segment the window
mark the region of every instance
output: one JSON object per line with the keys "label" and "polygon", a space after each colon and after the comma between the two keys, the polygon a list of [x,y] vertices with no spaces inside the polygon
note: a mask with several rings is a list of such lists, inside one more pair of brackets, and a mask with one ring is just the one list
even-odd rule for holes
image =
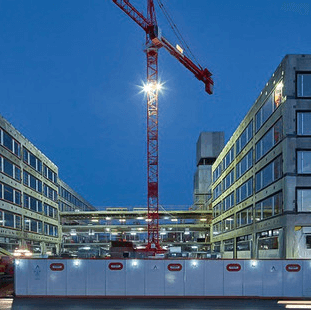
{"label": "window", "polygon": [[224,251],[227,252],[232,252],[234,249],[234,239],[228,239],[230,240],[225,240],[224,243]]}
{"label": "window", "polygon": [[233,192],[226,197],[225,198],[223,202],[224,204],[224,211],[225,211],[233,207],[234,205],[234,192]]}
{"label": "window", "polygon": [[225,171],[226,169],[234,159],[234,145],[228,152],[225,156],[223,160],[223,165]]}
{"label": "window", "polygon": [[297,135],[311,135],[311,113],[310,111],[308,112],[297,112]]}
{"label": "window", "polygon": [[219,203],[217,205],[213,207],[213,217],[215,218],[220,215],[221,215],[222,211],[222,205],[223,204]]}
{"label": "window", "polygon": [[215,188],[213,191],[213,195],[214,199],[215,199],[221,195],[222,191],[221,186],[221,181]]}
{"label": "window", "polygon": [[58,237],[58,230],[57,226],[52,225],[50,224],[44,223],[44,234],[47,235],[51,236]]}
{"label": "window", "polygon": [[280,83],[278,83],[273,93],[270,94],[267,98],[265,102],[256,115],[256,131],[258,131],[275,110],[281,103],[282,102],[283,84],[281,81]]}
{"label": "window", "polygon": [[4,224],[5,222],[4,226],[6,227],[9,227],[14,228],[14,214],[10,212],[5,212],[4,215]]}
{"label": "window", "polygon": [[300,212],[311,212],[311,189],[297,189],[297,211]]}
{"label": "window", "polygon": [[220,177],[222,170],[222,161],[213,172],[213,182],[214,182]]}
{"label": "window", "polygon": [[236,247],[237,251],[249,251],[251,250],[252,236],[253,235],[244,235],[246,236],[237,237],[236,240]]}
{"label": "window", "polygon": [[34,169],[40,173],[42,172],[42,162],[34,155],[24,147],[23,150],[23,161],[33,168]]}
{"label": "window", "polygon": [[222,233],[222,222],[220,222],[222,221],[218,222],[215,224],[213,224],[213,235],[217,235],[221,233]]}
{"label": "window", "polygon": [[229,217],[224,220],[223,221],[223,232],[226,232],[234,229],[234,215],[233,215]]}
{"label": "window", "polygon": [[50,169],[50,168],[45,165],[42,167],[44,167],[43,171],[44,177],[45,177],[54,183],[57,183],[57,174]]}
{"label": "window", "polygon": [[252,155],[253,157],[253,150],[251,149],[241,160],[237,165],[236,168],[236,176],[237,180],[239,178],[247,171],[251,168],[253,164],[253,160]]}
{"label": "window", "polygon": [[277,180],[282,177],[282,158],[283,157],[279,156],[278,157],[265,167],[257,173],[256,174],[256,191],[258,191],[264,188]]}
{"label": "window", "polygon": [[251,178],[244,183],[238,188],[236,190],[236,202],[237,204],[241,202],[252,195],[253,193],[253,178]]}
{"label": "window", "polygon": [[297,173],[300,174],[311,174],[311,151],[309,150],[307,151],[297,151]]}
{"label": "window", "polygon": [[307,73],[297,73],[297,97],[302,98],[310,98],[311,96],[311,73],[305,72]]}
{"label": "window", "polygon": [[213,251],[216,252],[220,252],[221,250],[221,242],[219,241],[220,242],[215,242],[213,245]]}
{"label": "window", "polygon": [[311,234],[307,234],[306,237],[306,247],[307,249],[311,249]]}
{"label": "window", "polygon": [[237,227],[239,227],[251,224],[253,222],[253,218],[252,207],[247,207],[249,208],[244,209],[236,214],[236,217]]}
{"label": "window", "polygon": [[37,220],[26,217],[24,217],[24,230],[36,233],[42,233],[42,222]]}
{"label": "window", "polygon": [[14,154],[19,157],[20,157],[20,144],[6,132],[2,129],[0,127],[0,144],[7,148],[9,150]]}
{"label": "window", "polygon": [[41,213],[42,211],[42,202],[35,198],[28,195],[24,193],[24,208],[26,208],[31,210],[35,212]]}
{"label": "window", "polygon": [[225,191],[227,189],[233,184],[234,180],[234,169],[232,169],[226,176],[223,180],[223,191]]}
{"label": "window", "polygon": [[281,214],[282,212],[282,192],[280,192],[263,200],[255,204],[255,220],[258,221],[277,215]]}
{"label": "window", "polygon": [[258,243],[258,249],[261,250],[270,250],[277,249],[279,248],[278,241],[278,236],[271,236],[273,237],[269,237],[259,238]]}
{"label": "window", "polygon": [[49,217],[53,218],[57,218],[58,212],[57,214],[57,209],[47,204],[44,204],[44,214]]}
{"label": "window", "polygon": [[57,192],[50,187],[48,185],[44,184],[44,190],[43,192],[45,196],[54,201],[58,200],[57,199]]}
{"label": "window", "polygon": [[279,119],[267,133],[257,142],[256,147],[256,162],[278,143],[282,140],[282,119]]}
{"label": "window", "polygon": [[29,173],[25,171],[23,173],[23,182],[26,186],[30,187],[36,191],[41,192],[42,192],[42,182]]}
{"label": "window", "polygon": [[62,187],[60,187],[60,196],[69,202],[75,205],[78,209],[82,210],[86,210],[89,209],[87,205],[73,195],[65,189]]}
{"label": "window", "polygon": [[22,180],[21,179],[21,171],[19,167],[18,167],[6,158],[0,156],[0,171],[4,173],[18,181]]}
{"label": "window", "polygon": [[2,199],[15,204],[20,205],[21,205],[21,195],[20,191],[16,190],[15,188],[11,187],[6,184],[1,184],[0,182],[0,199]]}
{"label": "window", "polygon": [[17,229],[21,230],[21,216],[15,214],[8,211],[2,210],[0,210],[0,227],[8,227]]}
{"label": "window", "polygon": [[246,128],[242,133],[238,139],[237,138],[236,145],[236,154],[239,154],[246,145],[251,139],[253,135],[253,122],[251,121]]}

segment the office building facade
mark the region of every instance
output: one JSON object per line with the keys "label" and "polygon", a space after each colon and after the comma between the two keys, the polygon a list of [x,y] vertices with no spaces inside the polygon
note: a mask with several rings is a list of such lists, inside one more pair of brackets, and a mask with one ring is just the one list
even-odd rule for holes
{"label": "office building facade", "polygon": [[311,55],[287,55],[280,64],[243,120],[215,161],[212,167],[212,202],[213,218],[211,228],[211,240],[213,250],[224,258],[306,258],[311,256],[311,71]]}
{"label": "office building facade", "polygon": [[94,210],[95,208],[85,201],[67,185],[59,179],[58,174],[59,174],[58,167],[27,139],[6,120],[0,115],[0,247],[12,252],[16,249],[27,249],[35,254],[41,255],[49,253],[54,254],[59,252],[61,241],[61,228],[59,218],[59,206],[64,207],[64,198],[58,194],[63,193],[66,187],[67,195],[72,201],[66,204],[71,206],[68,210],[74,210],[73,204],[77,205],[75,209],[87,210],[86,209]]}

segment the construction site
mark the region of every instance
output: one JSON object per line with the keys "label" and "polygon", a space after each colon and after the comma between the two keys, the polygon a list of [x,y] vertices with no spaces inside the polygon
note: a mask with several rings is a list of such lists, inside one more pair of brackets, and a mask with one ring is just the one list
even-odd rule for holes
{"label": "construction site", "polygon": [[[311,297],[311,64],[310,54],[286,54],[272,71],[269,79],[261,82],[265,85],[227,142],[221,130],[199,132],[194,145],[195,155],[192,204],[176,205],[160,203],[161,165],[161,143],[159,111],[165,98],[158,97],[165,87],[159,76],[165,68],[159,68],[159,50],[167,51],[173,62],[179,61],[189,79],[196,78],[209,100],[214,94],[214,77],[210,69],[199,63],[161,0],[147,0],[146,14],[129,0],[111,0],[116,16],[120,14],[141,30],[145,38],[144,49],[146,68],[146,78],[141,88],[144,95],[146,114],[146,162],[142,164],[146,170],[146,205],[105,206],[94,206],[60,178],[59,167],[6,119],[0,115],[0,273],[2,284],[1,296],[33,297],[123,297],[197,297],[286,298],[298,298],[305,302]],[[165,37],[155,11],[163,14],[178,43],[174,44]]]}

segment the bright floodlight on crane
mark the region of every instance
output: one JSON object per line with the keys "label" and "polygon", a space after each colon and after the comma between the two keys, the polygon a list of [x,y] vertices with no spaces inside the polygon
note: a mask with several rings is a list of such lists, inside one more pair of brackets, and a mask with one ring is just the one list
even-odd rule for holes
{"label": "bright floodlight on crane", "polygon": [[157,91],[161,91],[163,88],[163,83],[159,83],[159,82],[157,83],[143,83],[143,85],[142,89],[145,93],[149,93]]}

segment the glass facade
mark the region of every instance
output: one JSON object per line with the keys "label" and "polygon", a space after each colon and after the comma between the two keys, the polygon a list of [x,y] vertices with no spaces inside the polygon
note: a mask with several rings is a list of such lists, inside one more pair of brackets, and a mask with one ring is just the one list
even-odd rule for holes
{"label": "glass facade", "polygon": [[234,181],[234,169],[232,169],[223,180],[223,191],[227,190],[233,183]]}
{"label": "glass facade", "polygon": [[215,182],[220,176],[222,172],[222,161],[213,172],[213,182]]}
{"label": "glass facade", "polygon": [[283,88],[283,84],[281,81],[276,87],[274,91],[269,95],[263,105],[260,109],[256,114],[256,130],[257,132],[268,119],[279,105],[281,104]]}
{"label": "glass facade", "polygon": [[236,190],[236,202],[237,204],[241,202],[252,195],[253,193],[253,178],[251,178],[245,182],[239,187]]}
{"label": "glass facade", "polygon": [[218,198],[222,193],[222,183],[220,182],[215,188],[213,191],[213,195],[214,199]]}
{"label": "glass facade", "polygon": [[246,172],[252,167],[253,163],[253,149],[251,149],[238,163],[236,167],[236,179],[238,179]]}
{"label": "glass facade", "polygon": [[282,130],[282,119],[279,119],[273,126],[259,141],[256,145],[256,161],[257,161],[270,151],[272,148],[282,140],[283,133]]}
{"label": "glass facade", "polygon": [[234,198],[234,192],[233,192],[226,197],[225,198],[223,202],[224,210],[225,211],[233,207],[235,203]]}
{"label": "glass facade", "polygon": [[253,136],[253,122],[252,120],[240,136],[236,142],[236,154],[238,155],[252,138]]}
{"label": "glass facade", "polygon": [[248,225],[253,223],[253,210],[252,206],[247,208],[246,208],[236,214],[236,222],[237,228],[243,226]]}
{"label": "glass facade", "polygon": [[277,215],[281,214],[282,212],[282,205],[283,207],[282,198],[282,192],[280,192],[263,200],[255,204],[255,220],[258,221]]}
{"label": "glass facade", "polygon": [[231,164],[234,159],[234,145],[228,152],[225,156],[223,160],[223,168],[225,171],[230,164]]}
{"label": "glass facade", "polygon": [[282,174],[282,156],[279,156],[275,159],[269,164],[262,169],[257,173],[256,174],[256,191],[259,191],[274,182],[281,178]]}

